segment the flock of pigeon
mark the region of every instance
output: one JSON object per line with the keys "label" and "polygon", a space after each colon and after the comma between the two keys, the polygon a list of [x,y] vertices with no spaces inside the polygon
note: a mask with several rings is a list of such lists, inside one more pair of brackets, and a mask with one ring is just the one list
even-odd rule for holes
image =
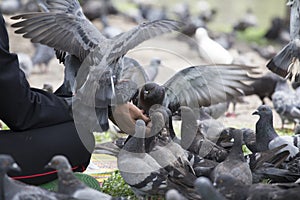
{"label": "flock of pigeon", "polygon": [[[74,96],[70,102],[73,106],[72,114],[77,115],[84,126],[92,131],[106,131],[109,127],[109,115],[116,122],[116,116],[111,116],[110,109],[129,102],[135,104],[150,119],[148,123],[138,118],[132,132],[127,132],[119,123],[115,124],[129,135],[126,139],[96,145],[96,151],[113,155],[117,157],[118,168],[124,180],[132,189],[137,197],[144,198],[159,195],[169,200],[200,199],[206,200],[241,199],[298,199],[300,171],[300,137],[298,136],[300,115],[298,82],[296,77],[291,89],[289,80],[280,76],[287,75],[292,78],[291,66],[295,64],[297,53],[285,52],[284,62],[292,61],[287,69],[276,66],[281,59],[280,53],[271,60],[268,66],[273,71],[257,77],[256,68],[236,60],[226,49],[231,47],[229,37],[235,37],[227,34],[226,44],[216,42],[217,38],[212,39],[205,26],[215,15],[217,11],[203,12],[196,19],[192,18],[187,3],[177,10],[178,22],[167,18],[166,8],[157,9],[141,3],[138,7],[140,12],[134,15],[121,13],[108,1],[103,1],[100,8],[91,0],[81,6],[77,0],[36,0],[36,8],[11,18],[18,21],[11,26],[17,29],[14,33],[21,34],[36,44],[36,54],[26,61],[35,65],[45,64],[46,70],[50,60],[55,56],[65,65],[64,82],[55,93],[62,96]],[[161,61],[155,57],[148,68],[142,67],[136,60],[126,57],[127,52],[146,40],[173,31],[179,31],[187,35],[196,35],[198,53],[206,62],[211,64],[187,67],[178,72],[161,85],[154,82]],[[0,155],[0,197],[5,200],[38,199],[126,199],[126,197],[113,197],[90,188],[75,178],[67,159],[62,156],[55,156],[49,163],[49,167],[57,169],[59,183],[57,192],[52,192],[11,179],[6,173],[10,170],[16,170],[17,166],[10,155]],[[262,103],[253,114],[259,116],[255,129],[225,127],[216,119],[226,111],[229,102],[237,102],[239,97],[256,94]],[[272,109],[264,101],[265,96],[272,100],[274,108],[281,118],[283,127],[286,122],[295,122],[295,134],[291,136],[279,136],[274,129]],[[107,23],[107,14],[119,14],[140,24],[127,32],[119,32]],[[234,31],[242,31],[256,24],[252,11],[248,10],[244,20],[234,25]],[[101,32],[89,21],[100,18],[106,31]],[[176,135],[173,126],[173,121],[178,119],[182,121],[180,137]],[[269,30],[265,37],[274,37],[281,30]],[[297,37],[293,36],[291,42],[292,50],[297,50]],[[288,5],[299,7],[299,0],[290,0]],[[243,150],[245,145],[252,153],[245,156]],[[22,2],[20,1],[3,1],[1,8],[3,13],[5,2]],[[274,54],[264,55],[270,60]],[[278,20],[271,22],[278,25]],[[97,114],[90,115],[91,110]],[[10,14],[15,12],[6,11]]]}

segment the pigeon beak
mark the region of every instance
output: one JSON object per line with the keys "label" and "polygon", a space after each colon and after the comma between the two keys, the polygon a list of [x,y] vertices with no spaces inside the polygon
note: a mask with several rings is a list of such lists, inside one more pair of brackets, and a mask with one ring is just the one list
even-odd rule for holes
{"label": "pigeon beak", "polygon": [[259,114],[258,110],[256,110],[251,114],[254,115],[259,115]]}
{"label": "pigeon beak", "polygon": [[19,172],[21,171],[21,168],[17,165],[19,164],[15,163],[13,164],[11,169]]}

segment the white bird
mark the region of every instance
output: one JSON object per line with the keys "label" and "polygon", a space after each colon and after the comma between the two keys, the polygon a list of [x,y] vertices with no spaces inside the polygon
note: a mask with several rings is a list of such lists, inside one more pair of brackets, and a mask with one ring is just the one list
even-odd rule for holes
{"label": "white bird", "polygon": [[209,37],[206,29],[201,27],[196,30],[195,37],[197,41],[199,53],[200,55],[205,61],[206,62],[214,64],[231,64],[233,61],[233,56],[225,49],[219,44],[213,40]]}

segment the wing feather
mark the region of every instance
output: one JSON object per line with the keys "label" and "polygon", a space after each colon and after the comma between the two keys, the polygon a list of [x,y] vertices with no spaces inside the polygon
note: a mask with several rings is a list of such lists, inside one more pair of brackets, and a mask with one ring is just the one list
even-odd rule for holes
{"label": "wing feather", "polygon": [[204,65],[202,66],[194,66],[186,68],[178,72],[163,85],[166,89],[166,93],[164,103],[167,106],[174,112],[181,106],[198,107],[203,106],[207,106],[221,102],[224,102],[238,96],[243,95],[243,91],[247,90],[251,90],[251,87],[247,85],[244,81],[251,81],[252,79],[249,74],[253,72],[254,67],[250,67],[238,65]]}

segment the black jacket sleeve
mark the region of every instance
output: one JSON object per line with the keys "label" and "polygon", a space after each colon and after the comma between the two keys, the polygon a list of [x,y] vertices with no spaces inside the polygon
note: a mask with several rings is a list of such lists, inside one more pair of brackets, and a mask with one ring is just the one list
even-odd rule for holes
{"label": "black jacket sleeve", "polygon": [[20,69],[17,55],[9,52],[9,41],[4,19],[0,12],[0,119],[5,123],[13,130],[24,130],[28,129],[48,126],[64,122],[73,120],[70,114],[66,103],[63,98],[61,98],[51,93],[42,90],[30,88],[29,84],[22,70]]}

